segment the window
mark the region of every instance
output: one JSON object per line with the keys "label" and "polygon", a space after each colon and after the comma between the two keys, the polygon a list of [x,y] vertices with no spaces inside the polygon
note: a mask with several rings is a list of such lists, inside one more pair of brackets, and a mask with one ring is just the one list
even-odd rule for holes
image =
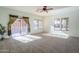
{"label": "window", "polygon": [[61,25],[61,30],[65,30],[68,31],[68,18],[62,18]]}
{"label": "window", "polygon": [[43,24],[41,20],[37,22],[39,22],[39,29],[42,29],[43,28]]}
{"label": "window", "polygon": [[55,19],[54,24],[54,30],[57,31],[68,31],[68,17],[66,18],[59,18]]}
{"label": "window", "polygon": [[34,30],[38,30],[43,28],[43,25],[41,20],[34,20],[33,23]]}
{"label": "window", "polygon": [[34,30],[38,30],[38,21],[36,20],[34,20],[33,23]]}
{"label": "window", "polygon": [[61,29],[61,27],[60,29],[61,22],[60,18],[56,19],[55,18],[54,25],[54,30],[58,30],[57,31]]}

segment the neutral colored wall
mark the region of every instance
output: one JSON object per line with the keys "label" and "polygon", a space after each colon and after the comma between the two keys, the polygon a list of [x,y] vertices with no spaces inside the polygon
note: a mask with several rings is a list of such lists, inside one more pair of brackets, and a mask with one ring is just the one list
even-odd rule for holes
{"label": "neutral colored wall", "polygon": [[[65,32],[72,36],[79,36],[79,7],[70,7],[57,10],[53,11],[53,14],[52,12],[53,16],[48,16],[47,18],[47,16],[43,18],[39,16],[27,13],[19,11],[13,10],[6,8],[0,7],[0,22],[2,25],[7,26],[7,24],[9,20],[9,14],[11,14],[16,15],[29,17],[30,24],[31,28],[31,33],[35,33],[44,31],[45,32],[49,32],[50,30],[50,24],[52,23],[53,19],[53,17],[59,17],[57,16],[61,17],[65,17],[65,16],[69,17],[69,31],[67,32]],[[32,29],[35,27],[33,27],[33,23],[32,23],[34,19],[40,19],[45,22],[43,23],[44,27],[44,30],[40,29],[36,31]]]}
{"label": "neutral colored wall", "polygon": [[57,17],[69,17],[69,31],[64,32],[68,34],[71,36],[75,36],[79,37],[79,7],[69,7],[67,8],[66,8],[58,10],[53,11],[52,15],[53,13],[53,16],[49,16],[44,18],[45,23],[44,24],[44,30],[45,32],[49,32],[50,30],[50,24],[54,22],[53,21],[54,19],[52,18]]}
{"label": "neutral colored wall", "polygon": [[0,7],[0,24],[2,24],[2,25],[7,27],[7,24],[9,20],[9,14],[21,16],[29,17],[30,25],[31,29],[31,33],[43,32],[42,31],[44,30],[40,29],[36,31],[32,29],[34,29],[33,25],[33,21],[34,19],[38,19],[42,20],[42,17],[35,15],[24,12],[19,11],[6,8]]}

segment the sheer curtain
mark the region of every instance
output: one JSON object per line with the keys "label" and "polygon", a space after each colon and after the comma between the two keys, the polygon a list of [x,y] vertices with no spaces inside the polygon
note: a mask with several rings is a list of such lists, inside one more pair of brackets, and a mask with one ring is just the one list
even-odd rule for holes
{"label": "sheer curtain", "polygon": [[24,35],[28,33],[28,24],[23,20],[25,19],[17,19],[11,26],[11,30],[12,36],[17,36]]}

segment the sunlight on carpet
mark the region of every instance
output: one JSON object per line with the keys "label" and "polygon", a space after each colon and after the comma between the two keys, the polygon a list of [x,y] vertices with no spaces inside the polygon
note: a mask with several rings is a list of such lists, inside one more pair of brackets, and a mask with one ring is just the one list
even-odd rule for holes
{"label": "sunlight on carpet", "polygon": [[43,38],[38,36],[32,35],[26,35],[22,36],[21,35],[17,36],[13,36],[11,37],[15,40],[17,40],[23,43],[26,43],[36,40]]}

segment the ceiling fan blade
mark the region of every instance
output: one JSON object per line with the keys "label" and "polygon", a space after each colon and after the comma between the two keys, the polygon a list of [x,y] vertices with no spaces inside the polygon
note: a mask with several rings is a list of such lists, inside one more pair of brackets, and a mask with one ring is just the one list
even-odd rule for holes
{"label": "ceiling fan blade", "polygon": [[43,9],[37,9],[36,12],[38,12],[42,10]]}
{"label": "ceiling fan blade", "polygon": [[53,10],[53,8],[49,8],[46,10]]}
{"label": "ceiling fan blade", "polygon": [[44,12],[48,13],[48,11],[46,9],[45,11],[43,10],[38,11],[41,13]]}

